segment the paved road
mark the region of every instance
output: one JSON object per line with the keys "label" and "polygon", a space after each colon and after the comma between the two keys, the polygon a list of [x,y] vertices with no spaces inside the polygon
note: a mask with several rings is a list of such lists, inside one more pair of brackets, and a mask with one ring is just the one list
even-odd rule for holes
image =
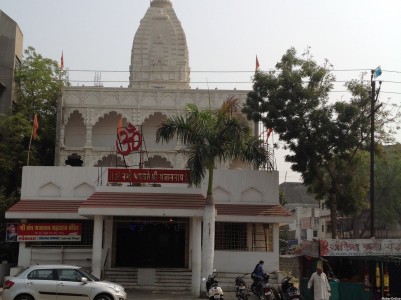
{"label": "paved road", "polygon": [[[191,300],[198,299],[196,300],[202,299],[198,297],[197,297],[190,295],[174,294],[170,293],[164,295],[159,293],[155,294],[151,293],[139,293],[135,291],[133,291],[127,290],[128,298],[128,300],[134,300],[138,299],[143,300]],[[231,292],[224,294],[224,299],[227,300],[236,300],[235,293]],[[253,295],[248,299],[252,300],[257,299],[256,297],[252,299]],[[208,299],[206,298],[202,298],[203,299]]]}
{"label": "paved road", "polygon": [[[174,294],[170,293],[165,295],[158,293],[139,293],[138,291],[132,290],[127,290],[128,298],[128,300],[138,300],[136,299],[145,300],[188,300],[199,299],[201,298],[190,295]],[[225,293],[225,300],[236,300],[235,293],[231,292],[227,293]],[[0,288],[0,300],[2,300],[2,288]],[[249,300],[257,299],[255,296],[251,295],[249,299],[251,299]]]}

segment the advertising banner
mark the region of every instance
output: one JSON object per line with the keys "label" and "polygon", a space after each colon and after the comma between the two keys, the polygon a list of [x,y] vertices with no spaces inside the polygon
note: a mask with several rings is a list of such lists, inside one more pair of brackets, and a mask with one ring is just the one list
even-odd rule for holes
{"label": "advertising banner", "polygon": [[373,256],[396,255],[401,255],[401,239],[324,239],[320,241],[320,256]]}
{"label": "advertising banner", "polygon": [[82,227],[81,223],[19,223],[17,231],[17,241],[37,242],[41,242],[68,241],[81,241]]}

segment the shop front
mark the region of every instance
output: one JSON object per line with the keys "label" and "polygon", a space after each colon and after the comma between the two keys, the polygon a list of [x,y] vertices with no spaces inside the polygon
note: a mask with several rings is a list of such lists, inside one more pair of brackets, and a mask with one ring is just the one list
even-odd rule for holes
{"label": "shop front", "polygon": [[[401,276],[401,240],[395,239],[325,239],[320,241],[310,242],[306,242],[306,250],[314,249],[313,252],[304,251],[303,262],[303,277],[301,281],[301,290],[306,299],[313,299],[313,295],[307,290],[307,283],[311,274],[315,271],[317,263],[322,263],[325,273],[328,275],[332,289],[332,300],[337,299],[345,300],[360,299],[380,299],[384,297],[401,297],[401,287],[398,280]],[[319,252],[315,251],[319,248]]]}

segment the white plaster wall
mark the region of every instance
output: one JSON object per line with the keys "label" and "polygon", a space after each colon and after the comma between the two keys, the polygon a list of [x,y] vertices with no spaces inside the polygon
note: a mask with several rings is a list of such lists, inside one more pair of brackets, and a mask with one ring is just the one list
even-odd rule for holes
{"label": "white plaster wall", "polygon": [[30,265],[31,259],[31,248],[26,248],[25,243],[26,242],[19,242],[19,248],[18,265],[21,266],[26,267]]}
{"label": "white plaster wall", "polygon": [[[216,203],[226,202],[237,203],[243,202],[252,203],[275,204],[279,204],[279,175],[278,171],[270,171],[272,172],[256,170],[214,170],[214,181],[213,188],[219,191],[213,196]],[[230,197],[227,196],[226,192],[230,193]]]}
{"label": "white plaster wall", "polygon": [[229,251],[215,251],[214,266],[217,272],[229,272],[241,274],[242,273],[251,273],[257,263],[261,260],[265,261],[264,267],[265,271],[270,273],[274,271],[279,270],[279,254],[272,252],[251,252]]}
{"label": "white plaster wall", "polygon": [[[27,199],[82,200],[88,198],[94,190],[114,192],[131,192],[133,188],[126,185],[119,187],[107,186],[107,168],[102,168],[103,173],[100,173],[101,169],[94,167],[50,167],[26,166],[23,168],[21,192],[21,199]],[[278,204],[278,171],[271,172],[254,170],[215,170],[214,181],[214,187],[225,192],[216,193],[215,198],[216,203],[261,203],[261,196],[264,204]],[[172,192],[176,193],[184,192],[201,193],[206,196],[207,184],[207,175],[199,190],[196,188],[190,188],[185,184],[163,184],[161,188],[141,187],[140,192],[162,192],[162,189],[167,188],[166,192]],[[103,176],[102,181],[100,180],[99,176]]]}
{"label": "white plaster wall", "polygon": [[220,272],[225,272],[242,273],[251,272],[255,266],[260,260],[264,260],[264,271],[270,273],[279,270],[279,227],[276,223],[273,226],[273,252],[262,252],[254,251],[256,252],[246,251],[215,251],[214,263],[214,267],[217,273]]}
{"label": "white plaster wall", "polygon": [[[75,199],[80,200],[88,198],[91,194],[90,186],[94,189],[97,185],[98,173],[99,172],[98,168],[68,167],[48,167],[24,166],[23,171],[21,190],[21,199],[49,199]],[[51,190],[54,190],[54,186],[59,187],[58,195],[51,194]],[[46,186],[47,185],[52,189],[47,193],[41,188]],[[82,184],[86,184],[87,196],[81,188]],[[74,197],[75,188],[78,191]]]}

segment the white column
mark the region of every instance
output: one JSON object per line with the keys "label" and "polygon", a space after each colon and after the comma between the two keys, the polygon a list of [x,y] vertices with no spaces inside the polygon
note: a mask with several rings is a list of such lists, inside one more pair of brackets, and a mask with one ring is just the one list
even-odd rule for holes
{"label": "white column", "polygon": [[86,124],[86,142],[84,147],[85,149],[88,148],[92,149],[92,125],[90,124]]}
{"label": "white column", "polygon": [[101,262],[102,254],[102,243],[103,221],[103,216],[98,215],[94,217],[94,224],[93,239],[92,260],[92,274],[97,277],[99,278],[101,277],[102,261]]}
{"label": "white column", "polygon": [[191,217],[191,243],[192,253],[191,257],[192,275],[192,294],[198,298],[200,294],[200,289],[202,281],[201,280],[201,223],[202,219],[199,217]]}
{"label": "white column", "polygon": [[111,251],[112,247],[113,227],[113,218],[111,217],[107,217],[104,221],[104,244],[103,242],[104,248],[104,253],[102,256],[102,262],[105,262],[106,258],[107,258],[106,264],[107,268],[111,268]]}
{"label": "white column", "polygon": [[[18,262],[18,266],[22,266],[27,267],[31,265],[32,265],[32,259],[31,261],[32,253],[32,247],[26,247],[26,243],[24,242],[19,242],[19,251]],[[20,222],[23,223],[27,223],[27,219],[21,219]]]}
{"label": "white column", "polygon": [[[213,273],[214,259],[215,225],[215,220],[216,216],[215,205],[211,203],[206,200],[206,204],[204,209],[203,224],[202,250],[202,278],[206,278]],[[201,284],[201,292],[206,292],[206,288],[204,284]]]}

